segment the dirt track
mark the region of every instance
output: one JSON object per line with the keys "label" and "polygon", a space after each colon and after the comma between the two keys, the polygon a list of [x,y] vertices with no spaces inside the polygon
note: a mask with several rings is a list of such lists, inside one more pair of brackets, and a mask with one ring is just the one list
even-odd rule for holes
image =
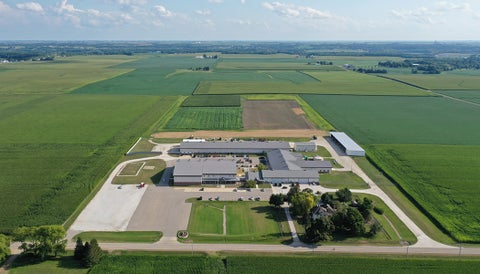
{"label": "dirt track", "polygon": [[182,132],[160,132],[152,134],[152,137],[157,138],[187,138],[191,136],[198,138],[219,138],[252,137],[272,137],[305,138],[309,138],[314,135],[319,136],[327,136],[329,132],[320,130],[312,129],[300,129],[298,130],[256,130],[234,131],[204,131]]}

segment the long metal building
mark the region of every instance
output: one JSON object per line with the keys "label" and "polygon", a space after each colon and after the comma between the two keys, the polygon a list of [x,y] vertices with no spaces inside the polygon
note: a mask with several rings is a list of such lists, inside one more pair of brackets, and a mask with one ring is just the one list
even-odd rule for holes
{"label": "long metal building", "polygon": [[272,150],[279,149],[284,149],[289,150],[290,146],[288,142],[272,141],[265,142],[251,141],[243,141],[227,142],[221,141],[223,142],[184,142],[180,143],[179,150],[181,155],[192,154],[259,154],[268,152]]}
{"label": "long metal building", "polygon": [[365,156],[365,152],[363,148],[362,148],[346,134],[343,132],[330,132],[330,135],[333,141],[337,144],[344,149],[345,153],[350,156]]}

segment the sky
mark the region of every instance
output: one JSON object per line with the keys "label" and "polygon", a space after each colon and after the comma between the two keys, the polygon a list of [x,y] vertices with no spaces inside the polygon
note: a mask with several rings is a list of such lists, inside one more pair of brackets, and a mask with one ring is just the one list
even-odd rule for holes
{"label": "sky", "polygon": [[458,1],[405,0],[392,1],[386,0],[283,0],[279,1],[251,0],[42,0],[33,1],[23,0],[0,0],[0,40],[189,40],[248,40],[303,41],[396,41],[400,40],[419,41],[480,40],[480,0]]}

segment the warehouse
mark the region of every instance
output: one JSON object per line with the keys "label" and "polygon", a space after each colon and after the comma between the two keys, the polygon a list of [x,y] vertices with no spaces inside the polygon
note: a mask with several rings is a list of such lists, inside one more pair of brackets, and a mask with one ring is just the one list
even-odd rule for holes
{"label": "warehouse", "polygon": [[343,149],[348,156],[365,156],[365,151],[354,141],[346,134],[343,132],[330,132],[330,135],[333,141]]}
{"label": "warehouse", "polygon": [[294,150],[300,152],[312,152],[317,150],[315,142],[297,142],[295,143],[294,144]]}
{"label": "warehouse", "polygon": [[219,184],[234,183],[238,181],[235,161],[230,159],[198,159],[180,159],[176,162],[173,173],[174,179],[174,185],[190,185],[213,184]]}
{"label": "warehouse", "polygon": [[306,184],[315,183],[315,184],[319,183],[319,177],[318,173],[314,170],[263,170],[262,172],[263,180],[270,183],[299,183]]}
{"label": "warehouse", "polygon": [[288,142],[271,141],[269,142],[247,141],[241,141],[237,142],[182,142],[179,149],[181,155],[192,154],[260,154],[265,153],[272,150],[279,149],[284,149],[289,150],[290,146]]}
{"label": "warehouse", "polygon": [[267,156],[271,170],[313,170],[319,173],[330,173],[333,167],[330,161],[316,160],[305,160],[303,156],[299,153],[295,153],[285,150],[274,150],[267,153]]}

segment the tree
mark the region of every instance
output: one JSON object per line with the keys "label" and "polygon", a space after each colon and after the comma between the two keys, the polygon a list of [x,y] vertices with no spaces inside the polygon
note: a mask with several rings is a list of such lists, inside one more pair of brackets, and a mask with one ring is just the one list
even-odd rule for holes
{"label": "tree", "polygon": [[365,220],[367,221],[371,219],[373,204],[372,200],[371,200],[366,197],[364,197],[363,201],[359,204],[358,209],[362,215]]}
{"label": "tree", "polygon": [[90,260],[91,248],[90,244],[87,240],[84,245],[82,257],[82,263],[84,267],[91,267],[92,265]]}
{"label": "tree", "polygon": [[67,242],[68,241],[64,239],[66,234],[65,230],[62,226],[56,225],[49,225],[51,226],[27,227],[22,227],[15,229],[13,233],[15,242],[16,241],[22,242],[20,248],[23,249],[23,253],[32,255],[38,257],[42,260],[45,260],[46,256],[51,255],[57,256],[60,253],[64,253]]}
{"label": "tree", "polygon": [[256,182],[253,180],[247,180],[244,185],[244,187],[249,188],[255,188],[256,186]]}
{"label": "tree", "polygon": [[270,197],[269,204],[274,206],[276,207],[280,207],[284,202],[285,196],[283,194],[279,193],[280,194],[272,194]]}
{"label": "tree", "polygon": [[268,168],[262,163],[259,163],[257,166],[257,168],[259,172],[266,169]]}
{"label": "tree", "polygon": [[348,207],[342,210],[339,210],[333,215],[332,220],[334,224],[337,231],[346,233],[355,236],[362,236],[365,232],[365,221],[360,213],[357,208]]}
{"label": "tree", "polygon": [[292,197],[291,204],[291,210],[294,215],[301,216],[306,221],[311,210],[315,205],[316,204],[315,197],[313,194],[306,192],[299,192]]}
{"label": "tree", "polygon": [[10,255],[10,238],[5,235],[1,234],[0,235],[0,266],[6,258]]}
{"label": "tree", "polygon": [[292,199],[292,197],[299,193],[300,191],[299,185],[294,185],[296,186],[291,187],[287,194],[286,199],[287,202],[291,203]]}
{"label": "tree", "polygon": [[321,195],[321,199],[322,203],[327,204],[329,204],[331,207],[333,204],[333,200],[334,202],[333,195],[330,193],[325,193]]}
{"label": "tree", "polygon": [[324,241],[328,241],[333,239],[332,234],[335,230],[335,226],[330,216],[323,216],[319,218],[315,220],[314,220],[310,227],[306,228],[306,233],[309,240],[313,242]]}
{"label": "tree", "polygon": [[78,260],[82,260],[84,252],[84,246],[82,241],[80,237],[78,237],[76,241],[76,245],[74,251],[74,259]]}
{"label": "tree", "polygon": [[371,237],[375,235],[383,229],[382,225],[377,221],[375,220],[372,224],[370,228],[369,235]]}
{"label": "tree", "polygon": [[340,202],[350,202],[352,199],[352,195],[351,191],[347,188],[344,188],[337,191],[336,192],[337,197]]}

